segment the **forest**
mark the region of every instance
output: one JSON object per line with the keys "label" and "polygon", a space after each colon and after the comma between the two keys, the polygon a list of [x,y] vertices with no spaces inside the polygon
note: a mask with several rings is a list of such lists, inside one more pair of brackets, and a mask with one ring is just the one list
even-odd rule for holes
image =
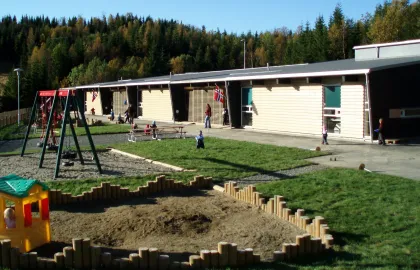
{"label": "forest", "polygon": [[130,13],[123,15],[118,14],[100,18],[89,18],[75,17],[65,18],[31,17],[25,16],[19,19],[14,16],[6,16],[0,19],[0,69],[9,74],[0,97],[0,111],[16,109],[17,89],[17,76],[13,69],[19,67],[25,69],[20,78],[21,107],[31,106],[35,90],[55,88],[152,76],[192,72],[243,68],[243,57],[244,49],[242,40],[246,41],[246,68],[270,65],[284,65],[354,58],[353,46],[407,40],[420,38],[420,1],[392,0],[378,5],[372,13],[368,12],[356,20],[346,17],[341,5],[337,4],[329,18],[317,17],[313,23],[307,22],[294,30],[279,26],[274,26],[272,31],[240,34],[206,30],[205,25],[200,28],[170,19],[155,20],[150,17],[139,17]]}

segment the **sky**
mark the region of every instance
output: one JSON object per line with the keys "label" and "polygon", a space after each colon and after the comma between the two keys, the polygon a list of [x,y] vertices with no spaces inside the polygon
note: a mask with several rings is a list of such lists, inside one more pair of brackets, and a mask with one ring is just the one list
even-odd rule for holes
{"label": "sky", "polygon": [[0,0],[0,17],[7,15],[15,15],[19,20],[22,15],[34,16],[43,15],[57,18],[79,16],[87,18],[129,13],[144,17],[150,16],[154,19],[172,19],[198,27],[205,26],[207,30],[225,30],[229,33],[243,33],[252,32],[271,31],[277,28],[286,27],[294,31],[299,25],[304,24],[308,21],[313,25],[315,20],[319,15],[323,15],[327,23],[337,3],[341,3],[345,16],[356,20],[368,12],[373,13],[377,4],[382,4],[385,0],[210,0],[113,0],[42,0],[38,1],[30,0]]}

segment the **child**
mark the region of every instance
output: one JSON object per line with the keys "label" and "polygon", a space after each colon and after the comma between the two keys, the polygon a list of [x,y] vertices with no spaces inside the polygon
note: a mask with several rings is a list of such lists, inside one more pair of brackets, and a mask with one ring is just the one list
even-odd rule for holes
{"label": "child", "polygon": [[379,128],[374,131],[379,133],[378,136],[378,144],[381,145],[385,146],[386,145],[385,141],[384,134],[383,119],[381,117],[379,120]]}
{"label": "child", "polygon": [[91,114],[94,115],[95,115],[95,109],[93,107],[91,110]]}
{"label": "child", "polygon": [[212,114],[211,112],[211,108],[209,104],[206,105],[205,116],[205,128],[211,128],[211,118]]}
{"label": "child", "polygon": [[152,138],[155,139],[156,139],[156,127],[157,129],[156,121],[153,121],[151,126],[150,126],[152,130]]}
{"label": "child", "polygon": [[229,120],[228,109],[226,108],[224,108],[223,115],[223,125],[228,125]]}
{"label": "child", "polygon": [[322,143],[324,146],[324,144],[328,145],[329,144],[327,140],[328,135],[328,131],[326,125],[325,126],[324,124],[322,133],[323,139]]}
{"label": "child", "polygon": [[204,149],[204,139],[201,129],[200,132],[198,136],[196,136],[196,140],[197,142],[196,147],[197,149],[202,148]]}
{"label": "child", "polygon": [[113,121],[115,117],[115,115],[113,109],[111,109],[110,116],[110,120]]}
{"label": "child", "polygon": [[6,224],[6,228],[10,229],[11,228],[16,228],[16,219],[14,210],[11,208],[7,208],[4,212],[4,219]]}
{"label": "child", "polygon": [[121,115],[120,113],[117,119],[117,123],[119,124],[123,124],[124,122]]}

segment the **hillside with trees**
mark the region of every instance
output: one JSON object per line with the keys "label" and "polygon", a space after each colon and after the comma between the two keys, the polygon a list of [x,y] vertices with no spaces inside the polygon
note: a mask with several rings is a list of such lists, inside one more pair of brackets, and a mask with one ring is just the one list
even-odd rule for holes
{"label": "hillside with trees", "polygon": [[[357,45],[407,40],[420,38],[420,0],[410,4],[408,0],[394,0],[378,5],[372,14],[367,13],[357,20],[346,17],[340,5],[336,6],[330,18],[317,17],[313,26],[308,22],[294,30],[283,27],[268,32],[238,34],[216,31],[207,31],[204,26],[200,28],[172,20],[155,20],[149,17],[145,18],[130,14],[88,19],[79,17],[64,18],[32,17],[25,16],[19,19],[12,16],[2,17],[0,23],[0,63],[14,63],[14,67],[21,67],[25,70],[21,78],[21,92],[22,106],[30,106],[35,90],[48,89],[123,79],[131,79],[165,74],[243,68],[243,43],[241,39],[246,39],[246,67],[294,64],[353,58],[353,47]],[[0,111],[15,109],[15,102],[17,95],[17,77],[11,68],[0,102]]]}

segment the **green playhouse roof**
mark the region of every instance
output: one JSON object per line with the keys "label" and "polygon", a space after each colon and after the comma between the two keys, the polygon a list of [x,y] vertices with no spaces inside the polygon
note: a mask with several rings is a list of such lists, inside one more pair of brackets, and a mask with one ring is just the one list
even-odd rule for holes
{"label": "green playhouse roof", "polygon": [[30,179],[23,178],[13,174],[11,174],[0,178],[0,192],[2,192],[10,195],[16,197],[23,198],[29,196],[28,191],[36,184],[40,185],[44,191],[49,190],[48,186],[38,180]]}

